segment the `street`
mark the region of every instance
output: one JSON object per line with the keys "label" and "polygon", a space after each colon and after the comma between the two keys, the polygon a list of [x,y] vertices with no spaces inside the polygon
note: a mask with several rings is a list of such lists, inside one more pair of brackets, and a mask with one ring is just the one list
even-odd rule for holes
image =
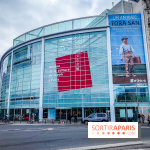
{"label": "street", "polygon": [[[88,138],[88,126],[81,124],[77,125],[1,125],[0,128],[0,149],[3,150],[25,150],[29,149],[36,150],[42,150],[40,149],[47,150],[51,150],[66,149],[73,148],[86,147],[90,146],[103,145],[119,143],[123,143],[126,141],[93,141],[89,139]],[[150,127],[148,126],[142,126],[141,131],[141,140],[145,142],[146,141],[150,141]],[[129,142],[131,141],[127,141],[125,142]]]}

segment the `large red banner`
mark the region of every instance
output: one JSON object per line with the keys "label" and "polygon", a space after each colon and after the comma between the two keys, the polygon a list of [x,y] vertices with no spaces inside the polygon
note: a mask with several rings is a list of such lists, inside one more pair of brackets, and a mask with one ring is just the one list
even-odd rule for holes
{"label": "large red banner", "polygon": [[75,54],[67,55],[62,57],[56,58],[57,77],[58,87],[58,91],[61,92],[70,90],[75,89],[85,88],[88,87],[92,87],[92,83],[90,69],[88,56],[88,52],[86,51]]}

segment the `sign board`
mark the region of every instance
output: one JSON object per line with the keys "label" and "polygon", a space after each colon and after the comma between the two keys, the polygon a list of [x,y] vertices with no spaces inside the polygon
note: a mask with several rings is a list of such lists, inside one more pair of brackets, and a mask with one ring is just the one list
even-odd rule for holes
{"label": "sign board", "polygon": [[120,109],[120,118],[124,118],[125,116],[125,109]]}
{"label": "sign board", "polygon": [[147,78],[146,65],[144,48],[143,37],[142,26],[141,19],[141,15],[139,14],[118,14],[114,15],[110,15],[108,16],[109,20],[110,30],[111,46],[112,66],[113,80],[113,84],[147,84]]}
{"label": "sign board", "polygon": [[74,89],[78,89],[83,88],[92,87],[92,83],[91,76],[90,68],[88,56],[88,52],[86,51],[75,54],[67,55],[62,57],[56,58],[56,62],[57,78],[58,88],[58,92],[68,91]]}
{"label": "sign board", "polygon": [[55,119],[55,109],[54,108],[50,108],[49,110],[48,108],[48,118],[53,119]]}

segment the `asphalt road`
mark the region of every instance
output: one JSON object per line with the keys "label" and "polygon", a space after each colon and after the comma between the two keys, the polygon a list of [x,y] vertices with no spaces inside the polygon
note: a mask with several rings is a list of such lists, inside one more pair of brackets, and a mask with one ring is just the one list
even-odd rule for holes
{"label": "asphalt road", "polygon": [[[0,128],[0,150],[31,150],[29,149],[36,150],[53,150],[74,148],[88,146],[112,144],[117,143],[121,143],[118,141],[91,141],[88,137],[88,127],[85,125],[1,125]],[[150,141],[150,127],[146,126],[148,127],[142,127],[141,132],[141,140],[144,141]]]}

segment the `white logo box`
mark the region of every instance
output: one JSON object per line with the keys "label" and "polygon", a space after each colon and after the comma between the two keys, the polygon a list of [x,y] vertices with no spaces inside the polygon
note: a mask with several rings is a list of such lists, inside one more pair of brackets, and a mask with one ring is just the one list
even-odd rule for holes
{"label": "white logo box", "polygon": [[88,122],[88,138],[138,138],[138,122]]}

